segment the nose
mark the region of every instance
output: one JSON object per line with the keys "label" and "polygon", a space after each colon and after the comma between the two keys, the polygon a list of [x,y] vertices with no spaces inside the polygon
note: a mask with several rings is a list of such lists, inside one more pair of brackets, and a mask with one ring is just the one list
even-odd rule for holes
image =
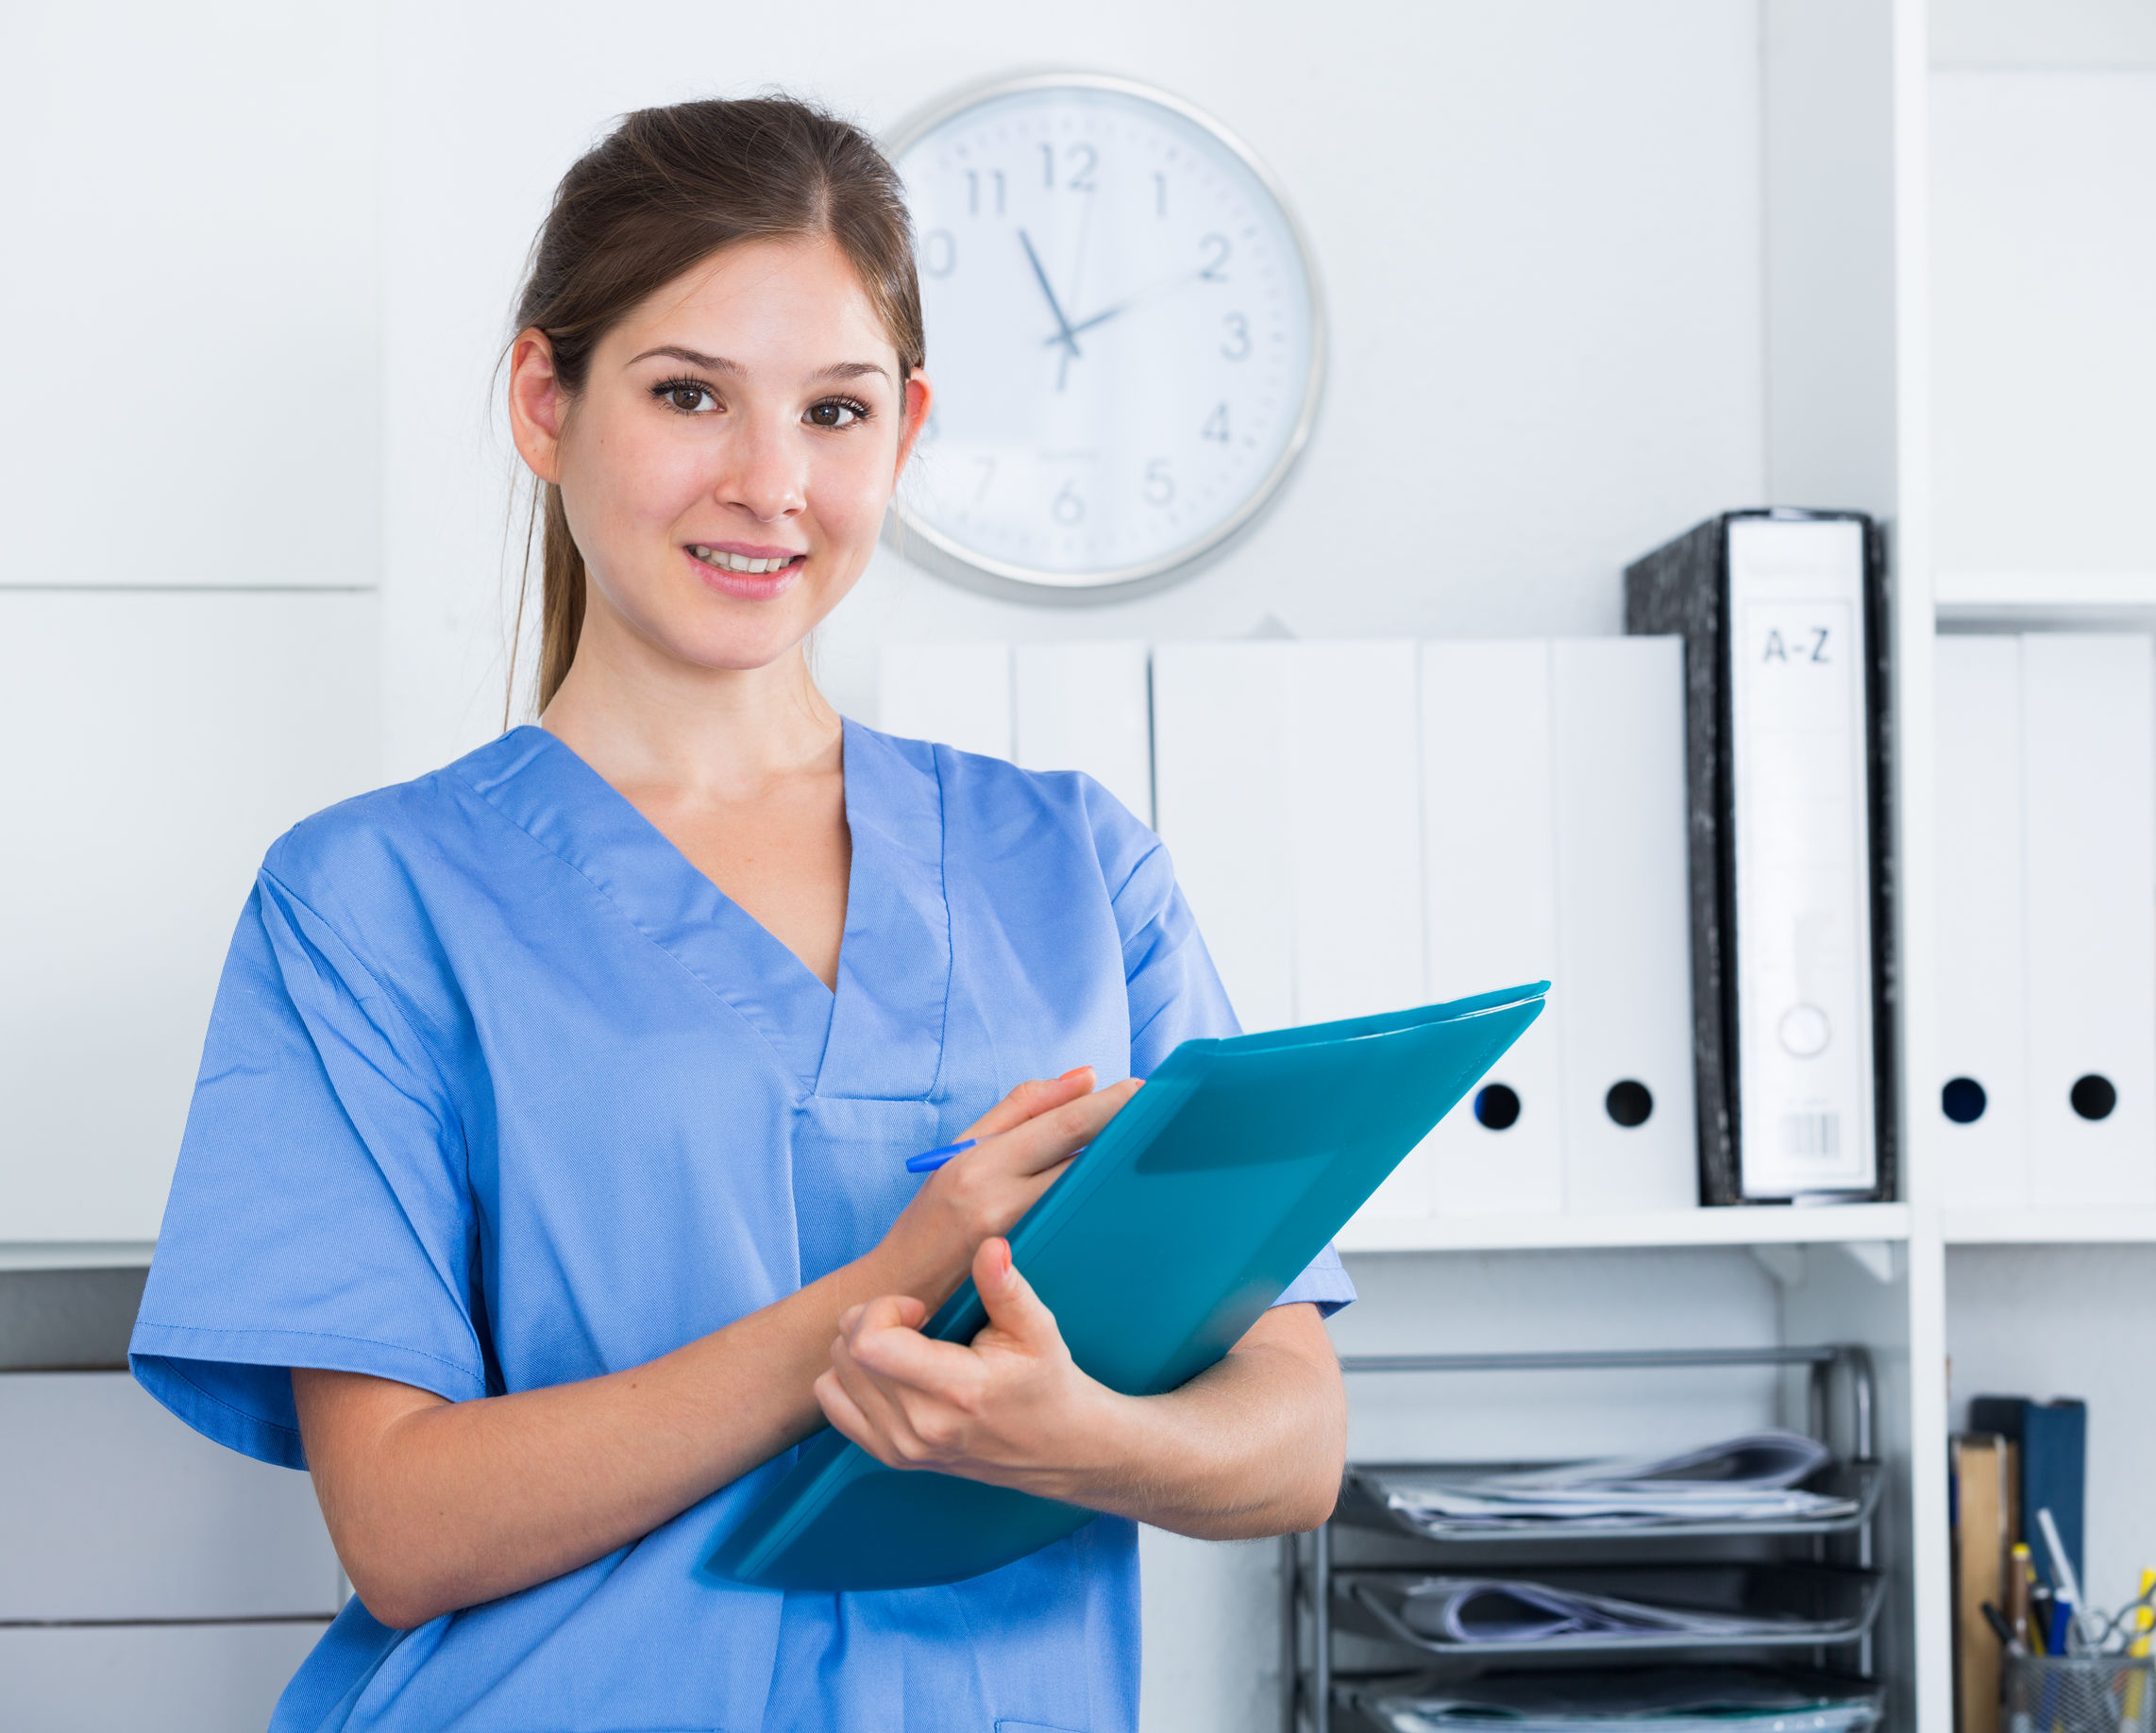
{"label": "nose", "polygon": [[807,478],[807,454],[790,423],[779,415],[744,415],[738,436],[727,444],[728,463],[715,489],[719,504],[745,511],[762,523],[777,522],[804,511]]}

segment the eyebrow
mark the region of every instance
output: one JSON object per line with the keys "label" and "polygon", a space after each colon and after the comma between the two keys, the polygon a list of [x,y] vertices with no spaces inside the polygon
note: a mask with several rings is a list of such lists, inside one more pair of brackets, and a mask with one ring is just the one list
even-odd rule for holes
{"label": "eyebrow", "polygon": [[[663,345],[643,352],[632,358],[631,366],[652,358],[673,359],[709,371],[740,376],[747,371],[737,363],[724,357],[709,355],[680,345]],[[889,370],[878,363],[864,362],[832,363],[808,377],[813,381],[837,380],[874,376],[890,377]]]}

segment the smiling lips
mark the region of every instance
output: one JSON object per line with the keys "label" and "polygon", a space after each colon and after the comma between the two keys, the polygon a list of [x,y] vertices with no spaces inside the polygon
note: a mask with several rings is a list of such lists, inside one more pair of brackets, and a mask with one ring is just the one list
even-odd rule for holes
{"label": "smiling lips", "polygon": [[806,558],[803,554],[782,553],[766,557],[752,556],[701,545],[691,545],[688,551],[699,562],[717,570],[737,574],[757,576],[779,572],[796,560]]}

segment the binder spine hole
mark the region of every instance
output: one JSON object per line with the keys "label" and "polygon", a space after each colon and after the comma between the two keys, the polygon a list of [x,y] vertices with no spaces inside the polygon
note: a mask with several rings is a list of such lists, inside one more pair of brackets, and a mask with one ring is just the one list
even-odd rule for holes
{"label": "binder spine hole", "polygon": [[1611,1085],[1605,1098],[1605,1106],[1609,1118],[1619,1126],[1629,1129],[1643,1125],[1652,1114],[1654,1102],[1651,1091],[1642,1084],[1633,1079],[1622,1079]]}
{"label": "binder spine hole", "polygon": [[1494,1131],[1504,1131],[1513,1125],[1519,1119],[1522,1109],[1520,1098],[1512,1088],[1500,1083],[1491,1083],[1478,1090],[1474,1100],[1473,1110],[1476,1119],[1485,1128]]}
{"label": "binder spine hole", "polygon": [[2116,1105],[2117,1092],[2111,1081],[2099,1074],[2093,1073],[2082,1076],[2074,1083],[2069,1093],[2069,1102],[2075,1112],[2083,1119],[2094,1121],[2107,1118]]}
{"label": "binder spine hole", "polygon": [[1943,1112],[1949,1120],[1958,1124],[1970,1124],[1981,1118],[1988,1104],[1987,1093],[1977,1080],[1967,1077],[1955,1077],[1943,1085],[1941,1096]]}

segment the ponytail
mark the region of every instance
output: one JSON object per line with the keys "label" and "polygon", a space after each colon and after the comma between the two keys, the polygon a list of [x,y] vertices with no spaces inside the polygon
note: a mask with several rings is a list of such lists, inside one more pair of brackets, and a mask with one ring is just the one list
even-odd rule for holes
{"label": "ponytail", "polygon": [[558,484],[543,483],[541,570],[542,626],[538,671],[537,709],[543,713],[560,688],[575,657],[584,615],[586,572],[583,558],[573,538]]}

